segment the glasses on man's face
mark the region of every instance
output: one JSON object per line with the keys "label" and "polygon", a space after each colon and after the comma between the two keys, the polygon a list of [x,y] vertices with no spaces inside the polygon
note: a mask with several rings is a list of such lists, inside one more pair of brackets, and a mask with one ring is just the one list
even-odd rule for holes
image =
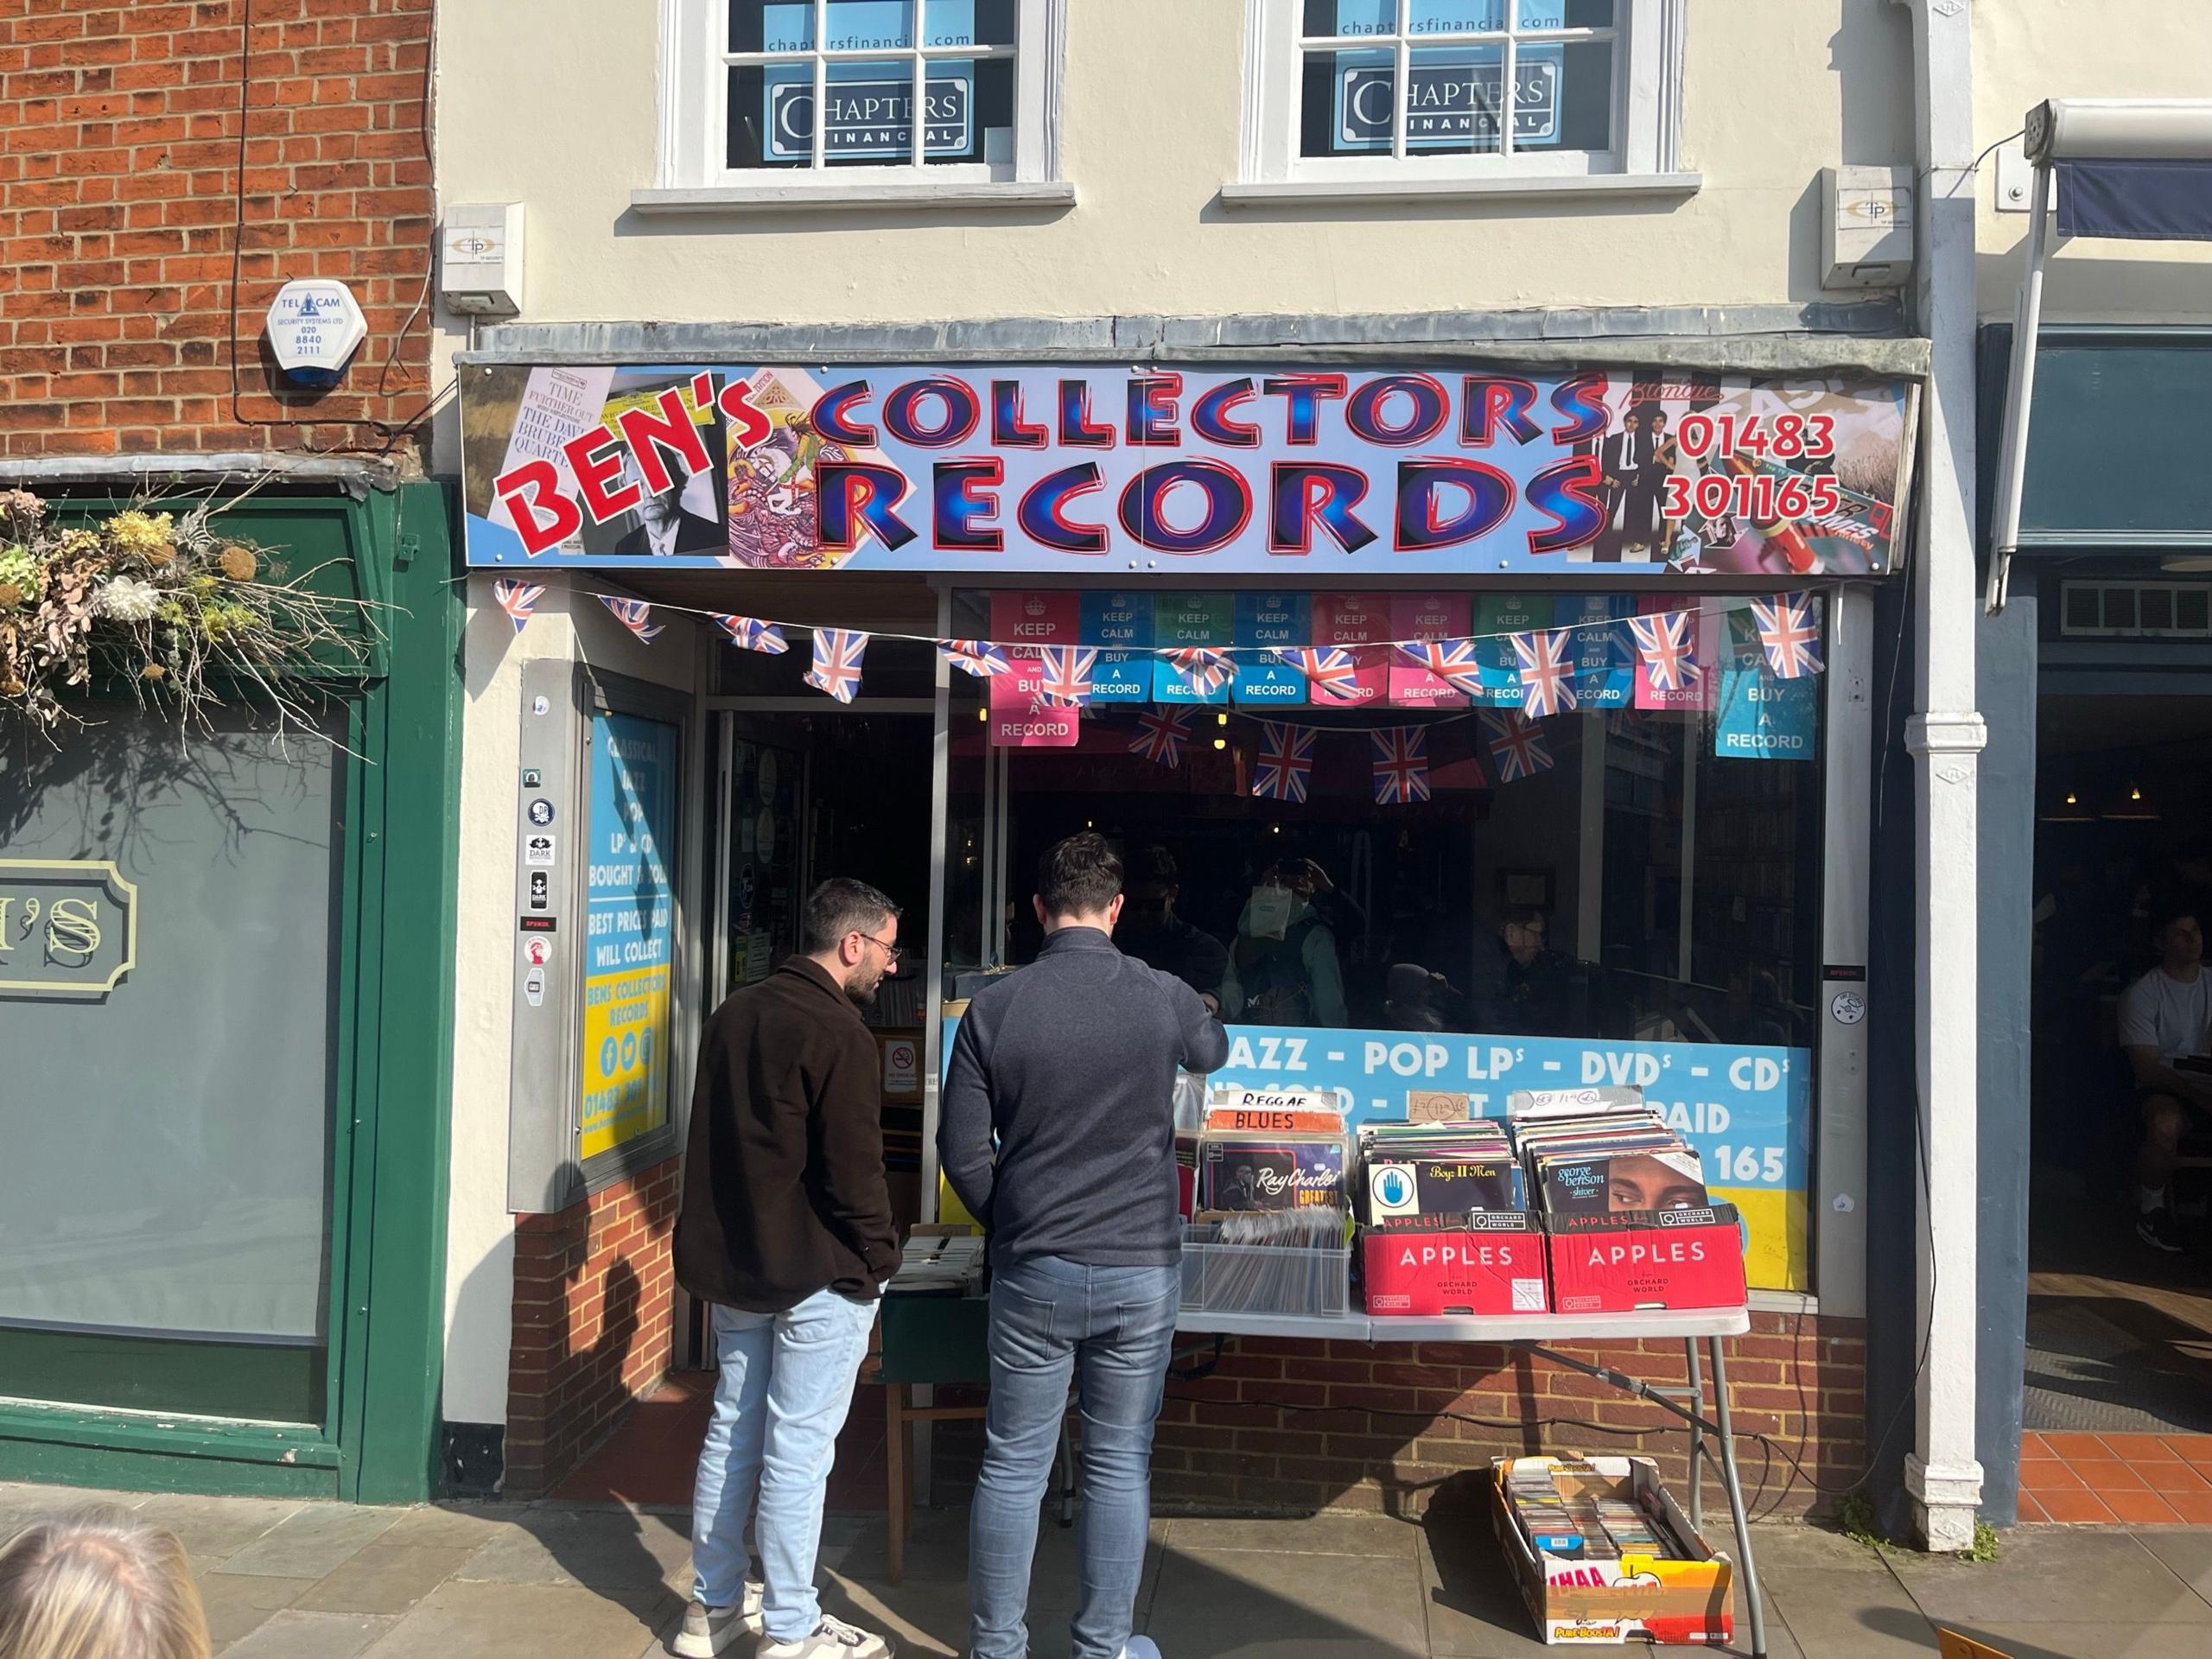
{"label": "glasses on man's face", "polygon": [[863,933],[859,936],[870,943],[876,944],[886,952],[887,966],[895,968],[903,955],[903,947]]}

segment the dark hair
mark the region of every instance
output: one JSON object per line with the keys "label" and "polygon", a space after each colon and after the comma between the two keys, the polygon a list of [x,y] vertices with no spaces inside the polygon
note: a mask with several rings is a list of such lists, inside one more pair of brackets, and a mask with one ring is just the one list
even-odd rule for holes
{"label": "dark hair", "polygon": [[1548,918],[1545,911],[1538,906],[1529,905],[1509,905],[1503,907],[1499,913],[1499,925],[1516,925],[1526,927],[1538,925],[1546,925],[1548,932]]}
{"label": "dark hair", "polygon": [[2162,941],[2168,930],[2177,922],[2185,919],[2197,921],[2202,926],[2202,919],[2195,906],[2183,902],[2170,900],[2158,906],[2152,911],[2151,937],[2154,942]]}
{"label": "dark hair", "polygon": [[1091,915],[1104,912],[1122,887],[1122,864],[1104,837],[1092,830],[1066,837],[1048,849],[1039,864],[1038,893],[1049,916]]}
{"label": "dark hair", "polygon": [[901,914],[901,908],[873,886],[851,878],[830,878],[819,884],[807,898],[804,910],[803,950],[808,954],[820,954],[835,949],[847,934],[856,931],[873,936],[880,931],[887,921]]}
{"label": "dark hair", "polygon": [[1179,873],[1176,861],[1166,848],[1156,845],[1140,850],[1129,862],[1125,874],[1128,885],[1132,887],[1147,885],[1166,887],[1176,885]]}

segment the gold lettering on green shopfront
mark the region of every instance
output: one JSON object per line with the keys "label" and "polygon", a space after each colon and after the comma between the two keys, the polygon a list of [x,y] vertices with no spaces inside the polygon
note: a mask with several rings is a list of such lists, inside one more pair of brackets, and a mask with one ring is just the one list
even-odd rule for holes
{"label": "gold lettering on green shopfront", "polygon": [[0,859],[0,995],[75,999],[104,997],[137,966],[137,888],[111,861]]}

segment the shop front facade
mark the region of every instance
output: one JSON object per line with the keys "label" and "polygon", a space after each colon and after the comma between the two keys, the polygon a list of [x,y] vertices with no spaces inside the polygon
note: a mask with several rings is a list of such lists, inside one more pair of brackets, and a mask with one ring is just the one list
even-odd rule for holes
{"label": "shop front facade", "polygon": [[[900,899],[916,959],[882,1007],[886,1144],[902,1220],[939,1213],[932,1131],[947,1030],[979,977],[1028,960],[1030,873],[1058,836],[1096,828],[1220,959],[1234,1049],[1219,1082],[1313,1089],[1369,1116],[1500,1111],[1516,1090],[1633,1084],[1663,1108],[1743,1218],[1754,1318],[1732,1367],[1738,1427],[1766,1439],[1761,1507],[1808,1508],[1914,1443],[1866,1403],[1870,1317],[1910,1350],[1918,1311],[1868,1306],[1869,1235],[1905,1235],[1915,1195],[1870,1187],[1869,1141],[1910,1136],[1910,1114],[1873,1083],[1878,1032],[1911,1051],[1911,977],[1869,982],[1883,679],[1915,569],[1929,358],[1892,295],[1812,299],[1818,251],[1774,203],[1834,157],[1819,137],[1723,119],[1732,86],[1881,135],[1849,160],[1909,156],[1911,127],[1871,79],[1829,73],[1831,36],[1905,76],[1911,48],[1882,9],[1845,5],[1709,31],[1669,4],[1619,3],[1495,29],[1591,95],[1522,145],[1372,145],[1355,107],[1306,131],[1292,115],[1363,66],[1331,9],[988,7],[938,41],[927,7],[903,66],[975,90],[973,153],[908,127],[904,159],[832,127],[810,155],[766,143],[795,63],[855,75],[775,7],[664,8],[658,35],[571,19],[596,44],[591,155],[550,119],[579,82],[559,26],[516,41],[481,8],[448,8],[452,57],[521,53],[549,101],[524,112],[458,86],[441,120],[449,199],[522,196],[551,245],[522,317],[451,336],[462,411],[441,462],[461,475],[472,572],[445,1408],[456,1467],[513,1491],[555,1487],[655,1380],[698,1355],[667,1264],[677,1141],[701,1019],[786,954],[811,880],[858,874]],[[1611,1446],[1660,1419],[1564,1370],[1497,1348],[1232,1338],[1207,1380],[1172,1391],[1155,1466],[1163,1502],[1413,1508],[1449,1472],[1530,1445]],[[1173,134],[1130,126],[1125,94],[1139,73]],[[1558,665],[1531,716],[1520,642]],[[956,660],[963,643],[1011,671],[976,675]],[[957,1485],[957,1446],[940,1435],[939,1482]],[[1700,670],[1654,670],[1640,638]]]}

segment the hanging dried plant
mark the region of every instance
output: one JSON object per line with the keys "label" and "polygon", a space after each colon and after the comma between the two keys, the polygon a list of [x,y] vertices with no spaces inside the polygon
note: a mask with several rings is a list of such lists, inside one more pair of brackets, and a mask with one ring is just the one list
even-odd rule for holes
{"label": "hanging dried plant", "polygon": [[48,737],[82,719],[80,694],[108,677],[131,682],[141,703],[205,726],[210,708],[245,701],[271,710],[279,727],[314,729],[324,679],[366,671],[377,634],[373,606],[312,591],[310,570],[293,578],[272,551],[212,527],[219,508],[211,498],[179,514],[141,504],[95,525],[60,526],[46,503],[27,490],[0,491],[0,720],[18,720]]}

